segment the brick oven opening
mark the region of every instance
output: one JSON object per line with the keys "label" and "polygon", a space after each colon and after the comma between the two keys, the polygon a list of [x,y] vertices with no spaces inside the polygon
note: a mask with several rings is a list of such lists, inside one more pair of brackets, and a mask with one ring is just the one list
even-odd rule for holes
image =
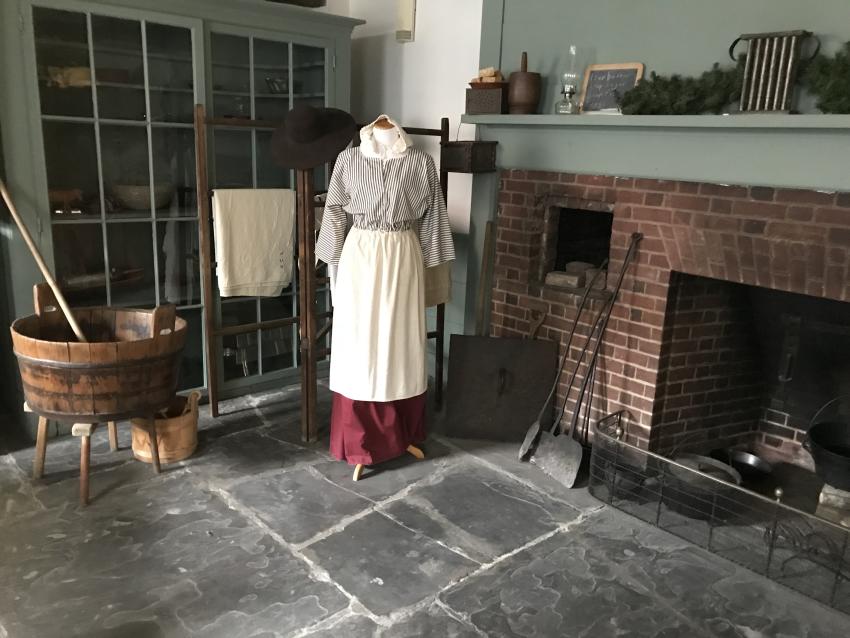
{"label": "brick oven opening", "polygon": [[659,406],[651,436],[655,449],[669,450],[686,436],[700,438],[695,432],[704,431],[706,441],[746,445],[799,465],[810,465],[810,456],[800,448],[813,414],[828,401],[850,392],[850,304],[843,302],[673,272],[663,335],[661,372],[658,380]]}
{"label": "brick oven opening", "polygon": [[598,266],[609,257],[613,217],[613,212],[592,211],[570,208],[559,208],[555,261],[554,270],[565,271],[568,263],[583,262]]}

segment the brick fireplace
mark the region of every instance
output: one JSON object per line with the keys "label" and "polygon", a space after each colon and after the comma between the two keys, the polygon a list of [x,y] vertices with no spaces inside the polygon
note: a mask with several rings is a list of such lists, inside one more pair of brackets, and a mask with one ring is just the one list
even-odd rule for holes
{"label": "brick fireplace", "polygon": [[[847,271],[850,248],[850,193],[840,193],[517,170],[505,170],[501,176],[490,331],[497,336],[526,336],[535,319],[546,313],[540,337],[559,341],[563,346],[580,297],[578,292],[545,283],[546,274],[555,267],[555,251],[561,211],[591,211],[612,215],[608,287],[612,287],[634,231],[644,235],[613,312],[599,363],[594,411],[601,414],[624,408],[631,412],[628,440],[664,453],[686,437],[714,442],[747,443],[770,455],[808,465],[811,459],[799,448],[812,410],[829,392],[850,391],[850,370],[845,374],[841,356],[821,372],[812,361],[818,350],[808,343],[850,343],[850,333],[844,336],[842,325],[850,325],[850,282]],[[603,306],[602,295],[593,295],[569,355],[574,362],[595,313]],[[570,365],[561,380],[558,404],[563,398]],[[801,380],[800,375],[816,376],[822,372],[830,378]],[[568,403],[572,405],[578,392],[574,388]]]}

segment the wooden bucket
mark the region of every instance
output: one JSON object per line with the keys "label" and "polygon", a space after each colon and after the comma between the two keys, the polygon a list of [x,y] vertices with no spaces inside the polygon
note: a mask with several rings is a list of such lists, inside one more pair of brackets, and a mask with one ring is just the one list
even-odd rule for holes
{"label": "wooden bucket", "polygon": [[153,414],[169,405],[176,392],[181,357],[187,334],[187,323],[175,315],[174,305],[164,305],[151,310],[99,307],[75,309],[74,314],[90,342],[78,342],[46,284],[35,286],[35,314],[15,320],[11,327],[12,340],[19,367],[26,401],[32,411],[49,419],[71,422],[100,423]]}
{"label": "wooden bucket", "polygon": [[[164,417],[154,419],[160,463],[172,463],[190,457],[197,446],[198,404],[200,393],[194,390],[188,397],[175,396]],[[143,419],[132,418],[132,447],[134,458],[147,463],[152,462],[149,436],[145,426],[147,422]]]}

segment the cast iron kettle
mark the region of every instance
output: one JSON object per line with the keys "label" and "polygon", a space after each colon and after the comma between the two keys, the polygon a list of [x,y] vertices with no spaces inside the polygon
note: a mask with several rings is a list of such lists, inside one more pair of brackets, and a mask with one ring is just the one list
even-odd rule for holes
{"label": "cast iron kettle", "polygon": [[850,491],[850,423],[841,420],[823,421],[816,421],[825,410],[837,402],[848,397],[840,396],[826,403],[814,416],[803,443],[803,447],[812,454],[817,475],[827,484],[841,490]]}

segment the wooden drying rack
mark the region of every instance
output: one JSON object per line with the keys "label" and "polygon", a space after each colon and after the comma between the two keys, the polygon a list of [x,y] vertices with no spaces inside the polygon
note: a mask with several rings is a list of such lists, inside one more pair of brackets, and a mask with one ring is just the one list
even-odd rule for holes
{"label": "wooden drying rack", "polygon": [[[329,354],[329,348],[319,348],[319,341],[326,336],[332,325],[332,312],[316,313],[316,288],[318,282],[315,265],[315,230],[313,169],[296,171],[296,179],[299,316],[223,327],[217,324],[214,308],[211,215],[208,161],[207,128],[218,126],[273,130],[279,126],[279,122],[234,118],[208,117],[204,105],[195,105],[194,118],[202,290],[204,309],[204,347],[207,364],[208,393],[212,417],[219,416],[218,338],[290,325],[298,322],[302,395],[301,436],[304,441],[317,441],[318,424],[316,420],[317,372],[318,359]],[[435,330],[427,332],[427,337],[435,340],[435,402],[438,408],[442,405],[444,354],[445,305],[437,305]],[[449,140],[449,118],[441,118],[440,129],[416,128],[404,128],[408,134],[439,137],[441,143]],[[448,172],[440,168],[440,182],[443,195],[447,200]],[[315,321],[320,318],[329,319],[318,331]],[[359,133],[354,136],[353,145],[360,145]]]}

